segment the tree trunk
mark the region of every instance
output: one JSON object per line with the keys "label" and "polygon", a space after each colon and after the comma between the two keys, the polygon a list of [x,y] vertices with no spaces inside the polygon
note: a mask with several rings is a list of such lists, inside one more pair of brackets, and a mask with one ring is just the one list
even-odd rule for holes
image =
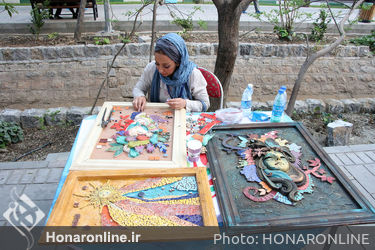
{"label": "tree trunk", "polygon": [[[224,93],[224,107],[225,105],[230,83],[238,51],[239,43],[239,21],[243,10],[246,9],[251,1],[231,0],[233,1],[213,0],[218,12],[218,32],[219,42],[214,73],[219,79],[222,85]],[[219,108],[220,100],[217,98],[210,98],[211,105],[209,110],[214,111]]]}
{"label": "tree trunk", "polygon": [[74,34],[74,38],[76,42],[79,42],[81,40],[82,26],[84,17],[85,9],[87,1],[88,0],[81,0],[80,5],[79,13],[78,14],[77,23]]}
{"label": "tree trunk", "polygon": [[109,6],[109,0],[105,0],[104,2],[104,6],[105,22],[105,27],[104,31],[105,33],[109,33],[113,32],[111,23],[110,19]]}
{"label": "tree trunk", "polygon": [[155,27],[156,23],[157,9],[159,2],[159,0],[155,0],[153,10],[152,28],[151,39],[150,50],[149,61],[150,63],[152,61],[152,57],[154,52],[154,45],[156,34]]}

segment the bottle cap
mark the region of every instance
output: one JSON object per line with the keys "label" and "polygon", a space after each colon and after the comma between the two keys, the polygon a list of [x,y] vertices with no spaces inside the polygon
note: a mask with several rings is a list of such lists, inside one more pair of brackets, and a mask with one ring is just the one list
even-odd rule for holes
{"label": "bottle cap", "polygon": [[284,92],[287,88],[287,87],[283,85],[284,86],[282,86],[279,88],[284,90]]}
{"label": "bottle cap", "polygon": [[278,93],[282,94],[282,92],[283,94],[285,90],[280,88],[278,91]]}

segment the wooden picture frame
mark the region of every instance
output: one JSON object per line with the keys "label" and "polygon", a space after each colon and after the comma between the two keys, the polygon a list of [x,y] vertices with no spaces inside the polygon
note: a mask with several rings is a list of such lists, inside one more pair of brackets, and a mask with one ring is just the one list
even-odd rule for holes
{"label": "wooden picture frame", "polygon": [[103,129],[101,125],[104,112],[106,121],[114,107],[123,107],[133,112],[132,102],[105,102],[97,116],[95,123],[92,129],[89,133],[86,140],[83,145],[79,150],[74,160],[70,169],[75,170],[104,169],[133,169],[166,168],[186,167],[186,113],[185,109],[177,110],[170,109],[168,105],[163,103],[146,103],[145,113],[149,109],[153,109],[155,113],[162,114],[164,111],[170,113],[173,120],[173,126],[170,131],[172,135],[171,138],[172,141],[168,149],[172,154],[166,159],[161,156],[157,158],[161,160],[138,159],[134,158],[122,159],[114,158],[108,159],[92,158],[92,154],[96,150],[96,146],[104,130],[108,130],[111,125],[111,122]]}
{"label": "wooden picture frame", "polygon": [[[208,158],[224,226],[231,233],[246,232],[264,232],[288,230],[307,228],[354,224],[371,223],[375,222],[375,210],[371,205],[322,149],[302,124],[298,123],[265,123],[214,127],[215,136],[207,146]],[[293,206],[283,204],[271,198],[267,201],[259,199],[259,202],[246,198],[245,190],[250,186],[260,186],[259,182],[247,181],[244,175],[239,173],[240,169],[235,167],[239,164],[239,156],[233,151],[228,153],[224,151],[223,140],[230,134],[239,135],[243,137],[261,135],[267,133],[272,134],[275,129],[280,137],[301,146],[301,162],[319,158],[322,165],[318,172],[325,175],[329,178],[334,178],[332,184],[325,179],[319,179],[312,175],[314,192],[303,194],[304,198]],[[237,141],[233,140],[230,142],[235,146]]]}
{"label": "wooden picture frame", "polygon": [[[70,171],[64,185],[47,222],[47,226],[101,226],[97,218],[101,216],[95,214],[96,207],[91,204],[82,194],[92,194],[91,191],[98,190],[92,187],[90,182],[105,184],[109,181],[112,183],[127,183],[122,186],[117,187],[126,193],[123,188],[128,188],[127,192],[131,193],[134,187],[134,183],[138,184],[137,181],[149,178],[162,177],[195,177],[199,198],[200,212],[203,222],[203,227],[217,227],[218,224],[207,177],[206,168],[200,167],[195,168],[157,169],[123,170],[112,170],[102,171],[98,170],[80,171]],[[80,214],[81,219],[75,225],[71,225],[75,218],[74,214]],[[112,196],[109,204],[114,204]],[[143,206],[141,201],[139,206]],[[166,192],[169,190],[162,189]],[[174,193],[169,191],[171,195]],[[102,213],[99,210],[98,214]],[[85,216],[86,214],[86,218],[81,218]],[[121,197],[125,197],[123,194]]]}

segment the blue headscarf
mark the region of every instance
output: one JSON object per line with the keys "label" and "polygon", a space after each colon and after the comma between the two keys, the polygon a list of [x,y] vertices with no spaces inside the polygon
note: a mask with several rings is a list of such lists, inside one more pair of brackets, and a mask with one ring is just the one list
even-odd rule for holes
{"label": "blue headscarf", "polygon": [[169,33],[159,39],[156,43],[155,52],[161,51],[176,63],[179,63],[179,68],[178,66],[172,76],[165,77],[160,74],[158,70],[155,71],[152,82],[151,91],[151,102],[160,102],[159,96],[160,94],[160,78],[167,86],[168,91],[172,99],[175,98],[192,99],[188,84],[191,73],[197,65],[190,61],[187,48],[183,38],[175,33]]}

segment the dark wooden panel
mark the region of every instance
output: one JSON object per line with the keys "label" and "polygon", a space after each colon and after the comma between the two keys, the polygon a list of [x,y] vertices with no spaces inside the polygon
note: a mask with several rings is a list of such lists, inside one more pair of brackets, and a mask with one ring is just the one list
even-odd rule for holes
{"label": "dark wooden panel", "polygon": [[[365,223],[375,222],[374,210],[355,187],[351,183],[329,157],[313,139],[307,130],[300,123],[269,123],[267,124],[252,124],[221,127],[214,127],[215,136],[208,145],[208,157],[213,176],[218,199],[225,226],[234,231],[244,226],[241,230],[258,232],[259,231],[271,231],[284,228],[289,229],[308,227]],[[248,182],[237,167],[239,157],[234,153],[227,154],[223,149],[222,141],[229,133],[244,136],[251,134],[261,135],[277,129],[279,137],[301,146],[302,158],[302,165],[308,165],[307,160],[319,158],[322,164],[321,169],[324,169],[327,176],[331,176],[336,179],[332,184],[322,181],[318,178],[312,177],[314,185],[314,192],[310,194],[303,194],[304,198],[293,206],[284,204],[272,199],[265,202],[255,202],[245,197],[242,192],[245,187],[252,186],[259,187],[259,183]]]}

